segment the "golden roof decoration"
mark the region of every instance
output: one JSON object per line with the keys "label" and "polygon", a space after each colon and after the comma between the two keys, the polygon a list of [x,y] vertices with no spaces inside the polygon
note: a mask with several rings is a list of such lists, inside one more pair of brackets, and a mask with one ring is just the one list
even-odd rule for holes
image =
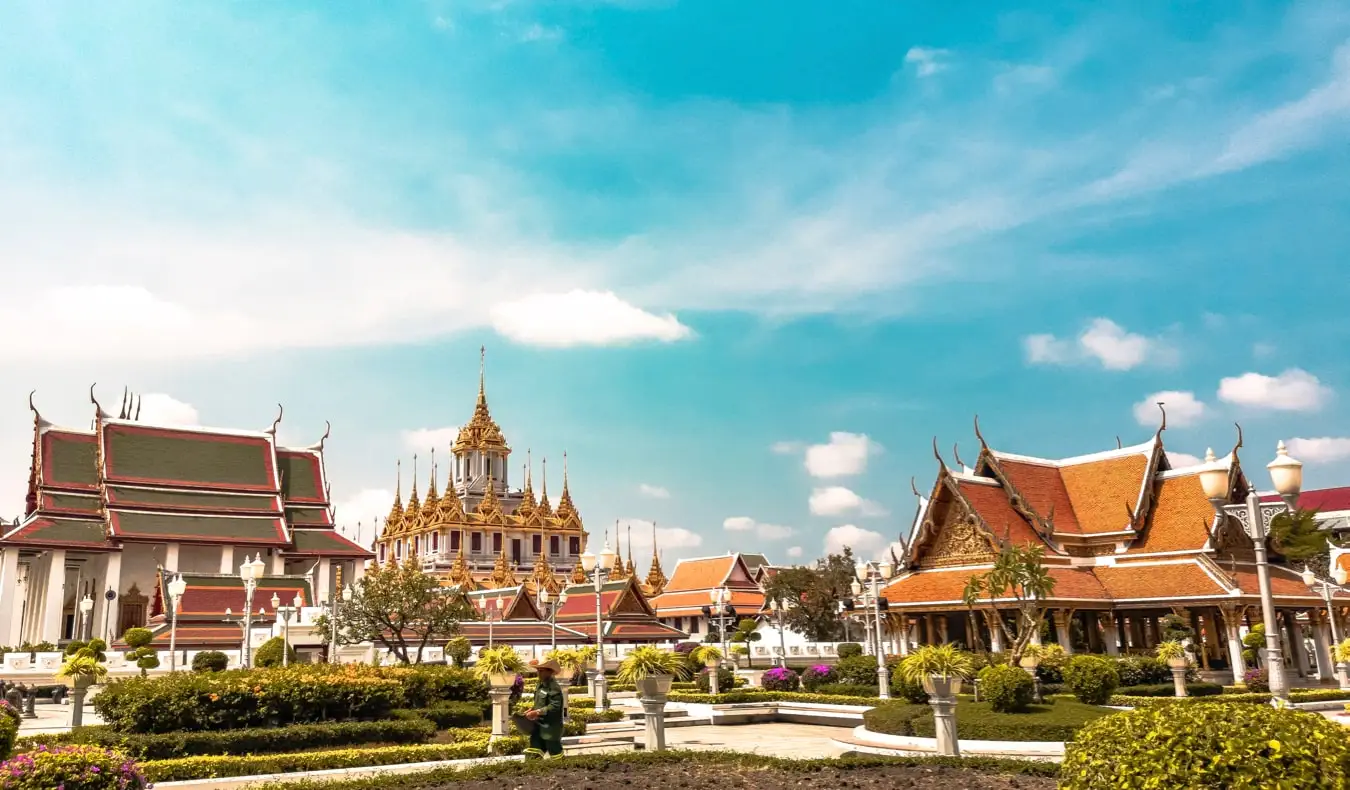
{"label": "golden roof decoration", "polygon": [[510,565],[507,560],[505,542],[494,566],[492,573],[489,579],[495,589],[518,586],[518,582]]}
{"label": "golden roof decoration", "polygon": [[461,501],[452,483],[448,483],[445,493],[440,497],[435,515],[435,523],[461,523],[465,521],[465,512]]}
{"label": "golden roof decoration", "polygon": [[537,516],[539,520],[546,520],[554,517],[554,513],[548,497],[547,488],[547,458],[542,459],[541,490],[540,498],[537,506],[534,512]]}
{"label": "golden roof decoration", "polygon": [[477,506],[475,512],[489,523],[501,524],[505,522],[505,517],[498,497],[495,490],[494,479],[489,471],[484,493]]}
{"label": "golden roof decoration", "polygon": [[401,459],[397,465],[397,478],[395,499],[385,520],[385,525],[381,535],[390,535],[397,534],[403,526],[404,512],[401,497]]}
{"label": "golden roof decoration", "polygon": [[419,526],[421,514],[421,507],[417,487],[417,457],[415,454],[413,458],[414,466],[412,489],[405,513],[404,525],[406,529],[414,529]]}
{"label": "golden roof decoration", "polygon": [[432,455],[431,474],[427,496],[423,503],[421,512],[423,524],[429,524],[434,523],[439,499],[437,491],[437,468],[435,462],[435,451],[432,447]]}
{"label": "golden roof decoration", "polygon": [[499,426],[492,418],[489,410],[485,393],[485,348],[480,347],[480,387],[472,419],[460,430],[451,450],[457,454],[465,451],[476,450],[488,450],[509,453],[510,451]]}
{"label": "golden roof decoration", "polygon": [[630,577],[636,577],[636,570],[632,555],[632,528],[631,521],[628,525],[628,540],[627,563],[626,574]]}
{"label": "golden roof decoration", "polygon": [[660,563],[657,545],[656,525],[653,521],[652,530],[653,546],[652,562],[646,580],[646,593],[652,596],[660,594],[668,582]]}
{"label": "golden roof decoration", "polygon": [[468,566],[465,555],[462,543],[460,550],[453,564],[450,572],[449,579],[454,585],[466,586],[472,590],[473,582],[472,575]]}
{"label": "golden roof decoration", "polygon": [[582,564],[578,561],[574,566],[570,579],[571,583],[575,585],[580,584],[584,584],[588,580]]}
{"label": "golden roof decoration", "polygon": [[562,493],[556,511],[557,518],[566,525],[575,525],[580,523],[579,514],[573,503],[569,489],[567,455],[565,451],[563,455],[564,463],[564,473]]}
{"label": "golden roof decoration", "polygon": [[521,501],[515,509],[514,515],[524,522],[528,522],[533,514],[537,506],[532,488],[532,471],[529,459],[531,453],[527,448],[527,462],[525,466],[524,483]]}
{"label": "golden roof decoration", "polygon": [[545,589],[551,594],[557,594],[563,587],[556,577],[553,568],[549,562],[546,554],[541,554],[535,561],[533,574],[531,580],[537,589]]}

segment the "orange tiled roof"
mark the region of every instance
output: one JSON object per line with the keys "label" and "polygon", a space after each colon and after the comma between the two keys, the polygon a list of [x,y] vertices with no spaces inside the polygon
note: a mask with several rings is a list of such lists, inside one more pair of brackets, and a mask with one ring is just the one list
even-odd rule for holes
{"label": "orange tiled roof", "polygon": [[1002,540],[1005,536],[1015,544],[1033,543],[1038,544],[1043,543],[1028,523],[1014,510],[1009,502],[1007,493],[1001,486],[982,484],[958,478],[957,482],[958,488],[996,537]]}
{"label": "orange tiled roof", "polygon": [[1079,532],[1080,528],[1071,500],[1060,471],[1057,467],[1012,460],[1000,460],[999,465],[1012,485],[1024,498],[1029,506],[1042,517],[1048,517],[1053,511],[1055,530],[1063,532]]}
{"label": "orange tiled roof", "polygon": [[1094,573],[1113,600],[1159,599],[1204,596],[1227,596],[1230,592],[1217,582],[1194,560],[1179,563],[1163,564],[1122,564],[1093,568]]}
{"label": "orange tiled roof", "polygon": [[[701,607],[711,605],[710,597],[706,591],[682,591],[684,592],[665,593],[652,599],[651,603],[658,616],[664,617],[689,615],[701,613]],[[764,602],[763,594],[755,591],[732,589],[729,603],[737,609],[739,614],[752,614],[762,609]]]}
{"label": "orange tiled roof", "polygon": [[1081,532],[1087,534],[1121,531],[1129,527],[1129,515],[1136,508],[1148,469],[1148,458],[1138,453],[1125,456],[1066,466],[1059,470]]}
{"label": "orange tiled roof", "polygon": [[1209,530],[1215,518],[1214,508],[1205,495],[1200,483],[1198,473],[1164,478],[1158,485],[1156,498],[1142,538],[1129,547],[1128,553],[1154,553],[1193,550],[1200,550],[1209,539]]}
{"label": "orange tiled roof", "polygon": [[[971,577],[981,575],[988,570],[988,565],[973,568],[921,570],[892,582],[885,589],[883,596],[894,606],[902,607],[925,604],[959,604],[966,584]],[[1109,597],[1100,583],[1088,568],[1050,568],[1049,572],[1056,582],[1051,600],[1105,600]]]}
{"label": "orange tiled roof", "polygon": [[734,555],[730,556],[694,559],[683,559],[679,561],[665,589],[671,591],[705,590],[715,588],[721,585],[731,571],[736,560]]}
{"label": "orange tiled roof", "polygon": [[[1301,598],[1321,600],[1321,593],[1305,585],[1297,572],[1276,566],[1271,566],[1270,578],[1273,597],[1294,598]],[[1245,595],[1259,596],[1259,583],[1254,565],[1238,565],[1231,573]],[[1350,595],[1343,593],[1336,598],[1350,598]]]}

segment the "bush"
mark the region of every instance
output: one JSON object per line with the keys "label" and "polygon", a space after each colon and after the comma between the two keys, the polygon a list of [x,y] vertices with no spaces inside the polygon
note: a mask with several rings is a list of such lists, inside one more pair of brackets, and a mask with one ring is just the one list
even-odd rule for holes
{"label": "bush", "polygon": [[846,642],[838,645],[836,652],[837,656],[841,661],[848,658],[862,656],[864,652],[862,645],[858,643],[850,642]]}
{"label": "bush", "polygon": [[875,685],[862,685],[833,683],[819,686],[812,692],[820,695],[854,697],[877,697],[879,693],[879,687]]}
{"label": "bush", "polygon": [[198,672],[218,672],[225,671],[228,667],[228,658],[225,653],[218,651],[203,651],[194,656],[192,662],[192,670]]}
{"label": "bush", "polygon": [[[965,703],[957,705],[957,723],[958,737],[962,739],[1047,742],[1072,741],[1086,724],[1109,715],[1110,711],[1099,707],[1086,705],[1070,700],[1063,700],[1051,705],[1032,704],[1024,713],[997,713],[986,703]],[[935,725],[932,717],[928,716],[914,721],[914,734],[920,737],[934,737]]]}
{"label": "bush", "polygon": [[1194,705],[1162,705],[1116,714],[1086,726],[1066,755],[1061,772],[1061,787],[1070,790],[1107,787],[1116,788],[1169,787],[1202,788],[1342,788],[1347,781],[1350,746],[1343,726],[1314,713],[1255,705],[1206,704]]}
{"label": "bush", "polygon": [[987,667],[979,673],[979,684],[981,699],[989,703],[991,710],[1002,713],[1025,712],[1033,700],[1035,693],[1035,681],[1024,669],[1003,665]]}
{"label": "bush", "polygon": [[875,707],[879,702],[876,697],[859,698],[830,696],[797,692],[778,692],[741,690],[717,695],[696,693],[672,692],[667,699],[671,702],[705,704],[726,704],[776,702],[788,702]]}
{"label": "bush", "polygon": [[1070,657],[1060,645],[1055,643],[1042,646],[1039,653],[1040,662],[1037,668],[1038,678],[1044,683],[1064,683],[1062,672]]}
{"label": "bush", "polygon": [[482,723],[490,710],[490,703],[476,702],[442,702],[430,707],[411,709],[401,709],[391,712],[395,717],[403,719],[420,719],[432,722],[437,730],[475,727]]}
{"label": "bush", "polygon": [[288,663],[295,664],[297,660],[295,649],[284,642],[283,637],[273,637],[258,647],[252,657],[253,665],[258,668],[268,668],[279,667],[283,665],[283,647],[286,651]]}
{"label": "bush", "polygon": [[460,636],[452,638],[446,645],[445,650],[445,656],[452,666],[456,667],[463,668],[472,654],[472,646],[470,642],[467,638]]}
{"label": "bush", "polygon": [[1116,662],[1105,657],[1093,655],[1078,655],[1072,657],[1063,667],[1064,686],[1081,702],[1092,705],[1102,705],[1108,701],[1120,683],[1120,674]]}
{"label": "bush", "polygon": [[372,743],[387,744],[415,744],[429,742],[436,734],[436,726],[419,717],[414,721],[401,720],[295,725],[284,728],[256,728],[209,732],[177,732],[158,734],[122,734],[106,726],[89,726],[58,734],[47,734],[25,737],[19,743],[19,749],[29,751],[44,747],[83,745],[115,750],[137,760],[150,760],[202,755],[279,753],[309,749],[333,748]]}
{"label": "bush", "polygon": [[488,699],[487,683],[476,677],[471,670],[450,666],[427,665],[410,667],[396,667],[385,669],[385,674],[398,680],[403,687],[404,705],[413,708],[432,707],[443,702],[484,701]]}
{"label": "bush", "polygon": [[766,671],[762,677],[763,688],[767,691],[777,691],[794,692],[798,690],[800,683],[798,674],[791,669],[783,668],[775,668]]}
{"label": "bush", "polygon": [[1265,667],[1258,669],[1249,669],[1244,674],[1244,683],[1249,693],[1269,693],[1270,691],[1268,671]]}
{"label": "bush", "polygon": [[931,708],[926,705],[896,701],[884,703],[863,713],[866,728],[873,732],[895,735],[914,736],[914,720],[926,715],[931,716]]}
{"label": "bush", "polygon": [[841,659],[835,667],[836,682],[845,684],[858,685],[876,685],[878,681],[878,668],[876,658],[871,656],[857,655]]}
{"label": "bush", "polygon": [[151,645],[153,638],[153,632],[146,628],[129,628],[123,635],[122,639],[131,648],[125,655],[125,659],[135,664],[141,671],[141,676],[145,678],[147,670],[157,668],[160,664],[157,653]]}
{"label": "bush", "polygon": [[[726,692],[732,690],[734,687],[735,676],[733,671],[727,668],[720,668],[717,670],[718,686],[719,692]],[[700,692],[705,693],[710,693],[710,670],[706,668],[702,671],[694,678]]]}
{"label": "bush", "polygon": [[8,702],[0,701],[0,759],[8,757],[13,750],[17,737],[21,718],[19,712],[9,705]]}
{"label": "bush", "polygon": [[15,756],[0,764],[0,772],[5,790],[51,790],[58,788],[65,790],[144,790],[150,786],[140,769],[126,756],[117,752],[96,747],[78,745],[49,749],[45,748]]}
{"label": "bush", "polygon": [[225,756],[201,756],[152,762],[144,765],[145,774],[153,783],[291,772],[402,764],[483,757],[489,754],[488,738],[484,734],[479,736],[454,743],[399,746],[269,755]]}
{"label": "bush", "polygon": [[1130,656],[1117,661],[1121,686],[1153,685],[1158,684],[1170,683],[1172,679],[1171,670],[1164,661],[1152,656]]}
{"label": "bush", "polygon": [[808,667],[799,674],[802,686],[808,691],[815,691],[823,685],[835,683],[837,678],[834,668],[828,665],[821,664]]}
{"label": "bush", "polygon": [[893,696],[911,703],[920,704],[926,704],[929,700],[929,696],[923,688],[920,680],[906,678],[904,673],[898,671],[898,666],[902,658],[896,657],[888,664],[891,680],[890,689]]}
{"label": "bush", "polygon": [[[1175,687],[1173,683],[1121,687],[1117,689],[1114,696],[1119,697],[1173,697],[1175,693]],[[1192,697],[1211,696],[1216,696],[1224,693],[1224,687],[1216,683],[1193,683],[1185,685],[1188,695]]]}

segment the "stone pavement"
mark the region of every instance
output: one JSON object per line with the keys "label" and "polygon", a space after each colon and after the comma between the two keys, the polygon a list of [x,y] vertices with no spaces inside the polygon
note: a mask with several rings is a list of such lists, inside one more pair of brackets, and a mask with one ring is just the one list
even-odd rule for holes
{"label": "stone pavement", "polygon": [[788,758],[815,758],[840,756],[844,751],[831,743],[831,737],[850,732],[847,728],[785,723],[677,727],[666,729],[666,746],[672,749],[725,750]]}

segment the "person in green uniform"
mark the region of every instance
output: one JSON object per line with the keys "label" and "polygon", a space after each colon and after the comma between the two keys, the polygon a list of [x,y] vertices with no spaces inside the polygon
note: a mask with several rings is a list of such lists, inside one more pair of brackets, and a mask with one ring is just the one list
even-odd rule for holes
{"label": "person in green uniform", "polygon": [[525,714],[526,718],[537,723],[530,735],[530,748],[554,756],[560,756],[563,752],[562,744],[563,724],[565,715],[563,693],[561,687],[555,679],[555,674],[561,668],[555,661],[539,662],[531,662],[539,677],[532,708]]}

